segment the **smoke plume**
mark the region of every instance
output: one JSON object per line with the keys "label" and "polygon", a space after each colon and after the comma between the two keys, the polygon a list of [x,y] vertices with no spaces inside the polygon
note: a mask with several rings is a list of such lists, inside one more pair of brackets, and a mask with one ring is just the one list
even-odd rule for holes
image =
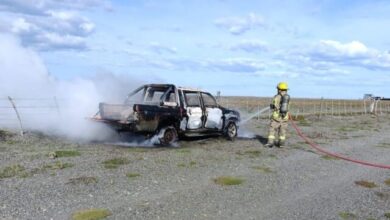
{"label": "smoke plume", "polygon": [[120,76],[110,73],[101,73],[88,77],[81,77],[70,80],[60,80],[50,75],[44,63],[37,52],[30,48],[23,47],[20,42],[16,37],[9,35],[0,35],[0,106],[9,108],[0,109],[0,127],[7,127],[16,128],[18,124],[10,104],[7,99],[8,95],[13,98],[20,113],[24,128],[30,130],[37,130],[51,134],[60,135],[83,140],[97,140],[105,138],[105,134],[109,135],[113,132],[103,125],[88,120],[87,118],[92,116],[98,111],[98,102],[105,102],[122,103],[127,94],[137,87],[144,83],[140,80],[135,80],[127,76]]}

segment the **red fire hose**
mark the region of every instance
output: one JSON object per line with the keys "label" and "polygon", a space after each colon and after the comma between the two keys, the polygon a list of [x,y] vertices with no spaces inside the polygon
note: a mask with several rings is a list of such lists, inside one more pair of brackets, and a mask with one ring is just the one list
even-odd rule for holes
{"label": "red fire hose", "polygon": [[308,144],[313,148],[317,150],[318,151],[330,156],[344,160],[359,164],[374,167],[379,168],[390,169],[390,165],[378,164],[373,163],[359,160],[347,157],[342,155],[327,151],[317,144],[312,141],[312,140],[305,136],[293,120],[292,119],[290,114],[290,120],[292,125],[296,131],[299,136]]}

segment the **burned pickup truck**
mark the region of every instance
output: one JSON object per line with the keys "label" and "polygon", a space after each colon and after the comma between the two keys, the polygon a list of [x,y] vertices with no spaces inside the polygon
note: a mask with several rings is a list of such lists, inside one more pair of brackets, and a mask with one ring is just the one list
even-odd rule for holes
{"label": "burned pickup truck", "polygon": [[216,100],[210,93],[194,89],[183,88],[170,84],[148,84],[141,87],[130,93],[123,104],[113,104],[99,103],[99,111],[93,118],[93,120],[103,122],[110,125],[119,132],[125,131],[144,134],[148,136],[158,135],[159,144],[164,145],[169,145],[176,141],[179,137],[186,136],[192,136],[216,134],[220,134],[225,135],[229,140],[234,140],[237,135],[240,118],[240,114],[236,111],[225,108],[219,105]]}

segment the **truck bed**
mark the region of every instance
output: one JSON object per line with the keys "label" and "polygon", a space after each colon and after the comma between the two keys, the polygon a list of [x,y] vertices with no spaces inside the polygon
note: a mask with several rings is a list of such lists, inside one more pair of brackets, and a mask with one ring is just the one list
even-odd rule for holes
{"label": "truck bed", "polygon": [[100,119],[103,120],[108,120],[113,121],[124,122],[128,121],[129,118],[133,116],[133,105],[113,104],[100,103],[99,106]]}

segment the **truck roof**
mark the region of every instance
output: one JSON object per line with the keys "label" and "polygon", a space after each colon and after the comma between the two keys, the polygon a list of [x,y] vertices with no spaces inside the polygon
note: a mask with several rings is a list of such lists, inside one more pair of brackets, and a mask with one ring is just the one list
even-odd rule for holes
{"label": "truck roof", "polygon": [[186,87],[178,87],[179,90],[191,91],[200,92],[204,92],[202,90],[194,88]]}
{"label": "truck roof", "polygon": [[172,84],[146,84],[141,87],[161,87],[166,88],[164,87],[176,86]]}
{"label": "truck roof", "polygon": [[180,87],[182,86],[177,87],[173,84],[146,84],[142,86],[146,87],[144,86],[149,87],[149,86],[152,87],[158,87],[163,88],[173,86],[175,86],[177,89],[187,91],[204,92],[206,92],[200,89],[188,87]]}

